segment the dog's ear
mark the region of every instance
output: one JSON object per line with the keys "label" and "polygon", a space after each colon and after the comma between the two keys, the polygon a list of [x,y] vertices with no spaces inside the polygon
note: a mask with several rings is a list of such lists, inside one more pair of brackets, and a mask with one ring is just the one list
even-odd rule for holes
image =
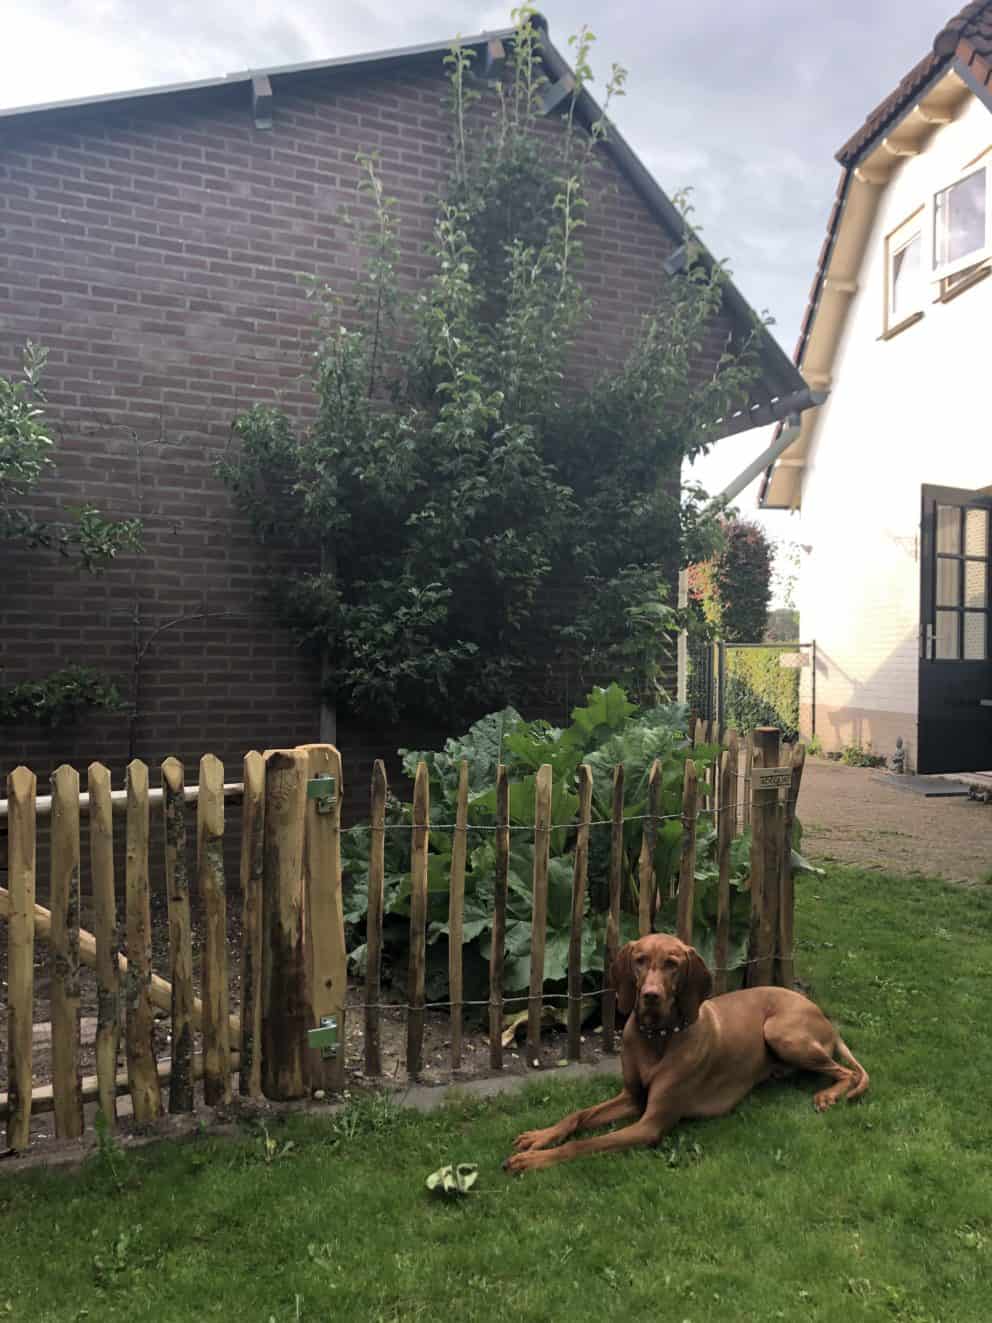
{"label": "dog's ear", "polygon": [[629,1015],[633,1009],[636,995],[636,978],[634,970],[633,953],[634,942],[628,942],[619,951],[612,964],[610,972],[610,983],[616,994],[618,1011],[623,1015]]}
{"label": "dog's ear", "polygon": [[677,998],[679,1013],[684,1024],[688,1026],[697,1020],[701,1003],[711,996],[713,987],[711,974],[706,964],[694,948],[687,947],[687,957],[680,970],[679,987]]}

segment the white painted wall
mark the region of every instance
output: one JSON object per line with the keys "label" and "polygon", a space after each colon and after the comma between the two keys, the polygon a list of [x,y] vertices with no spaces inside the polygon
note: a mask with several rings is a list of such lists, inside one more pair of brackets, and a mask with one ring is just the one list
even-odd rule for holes
{"label": "white painted wall", "polygon": [[[973,97],[954,123],[937,130],[920,156],[906,159],[885,188],[835,361],[831,397],[822,412],[804,477],[800,541],[813,549],[805,555],[800,587],[801,637],[817,640],[817,729],[828,749],[859,733],[855,713],[866,711],[901,715],[912,758],[916,734],[919,603],[919,535],[921,486],[926,483],[971,489],[992,484],[992,447],[988,425],[988,386],[992,370],[989,329],[992,324],[992,276],[945,304],[931,302],[936,286],[925,291],[923,319],[888,341],[879,339],[884,329],[885,236],[960,174],[962,168],[992,143],[992,115]],[[818,714],[826,706],[849,709],[854,724],[847,733]],[[893,752],[896,720],[885,748],[879,743],[878,752]],[[804,698],[808,702],[810,674],[803,672]]]}

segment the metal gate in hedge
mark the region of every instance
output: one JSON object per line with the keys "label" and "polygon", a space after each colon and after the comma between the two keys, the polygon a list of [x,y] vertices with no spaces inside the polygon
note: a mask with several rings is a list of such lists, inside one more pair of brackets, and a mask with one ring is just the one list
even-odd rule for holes
{"label": "metal gate in hedge", "polygon": [[[731,726],[744,733],[761,726],[777,726],[786,740],[794,740],[799,734],[801,702],[808,705],[809,736],[816,735],[816,643],[786,642],[746,643],[690,639],[688,644],[686,700],[693,714],[703,721],[716,723],[719,731]],[[803,672],[808,670],[808,680],[803,684]]]}

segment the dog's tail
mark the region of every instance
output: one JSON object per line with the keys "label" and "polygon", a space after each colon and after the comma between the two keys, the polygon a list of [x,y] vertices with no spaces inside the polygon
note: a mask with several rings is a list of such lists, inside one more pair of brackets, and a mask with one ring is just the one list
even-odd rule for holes
{"label": "dog's tail", "polygon": [[836,1051],[843,1061],[857,1072],[858,1077],[851,1089],[847,1092],[846,1097],[848,1101],[852,1101],[861,1096],[867,1091],[870,1082],[868,1074],[862,1065],[854,1056],[844,1041],[838,1034],[836,1042]]}

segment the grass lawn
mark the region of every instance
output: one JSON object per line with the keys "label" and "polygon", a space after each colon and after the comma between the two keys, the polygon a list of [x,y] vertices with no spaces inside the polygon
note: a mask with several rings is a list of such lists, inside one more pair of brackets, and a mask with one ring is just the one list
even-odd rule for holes
{"label": "grass lawn", "polygon": [[[603,1155],[514,1179],[499,1170],[515,1134],[614,1093],[610,1079],[580,1082],[548,1077],[494,1103],[457,1103],[426,1117],[367,1100],[332,1120],[293,1119],[271,1133],[288,1151],[266,1163],[264,1138],[249,1134],[239,1143],[206,1138],[92,1160],[81,1172],[0,1176],[0,1320],[289,1320],[446,1321],[501,1320],[581,1323],[635,1317],[658,1323],[764,1323],[768,1320],[904,1320],[908,1323],[987,1323],[992,1316],[992,1049],[992,889],[956,889],[929,881],[832,870],[824,879],[802,879],[797,918],[803,975],[873,1077],[866,1100],[819,1116],[812,1110],[813,1079],[764,1087],[727,1118],[684,1126],[658,1150]],[[432,1202],[422,1185],[428,1172],[451,1160],[480,1163],[477,1191],[456,1206]]]}

